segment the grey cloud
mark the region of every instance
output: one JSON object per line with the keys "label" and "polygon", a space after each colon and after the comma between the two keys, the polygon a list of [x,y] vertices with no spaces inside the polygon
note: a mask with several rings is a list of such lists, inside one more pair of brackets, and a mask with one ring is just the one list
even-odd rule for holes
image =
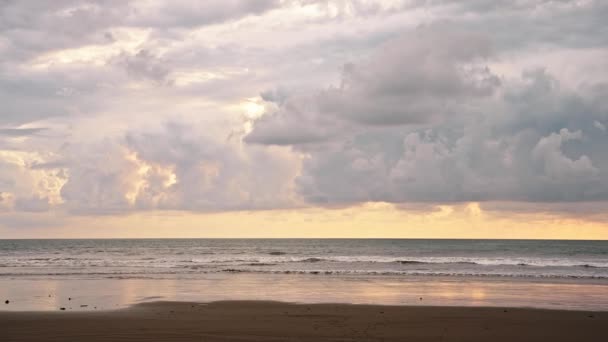
{"label": "grey cloud", "polygon": [[115,63],[125,68],[128,74],[138,79],[150,79],[159,82],[165,81],[170,71],[167,62],[155,56],[148,50],[143,49],[132,55],[124,53],[115,59]]}
{"label": "grey cloud", "polygon": [[[441,1],[424,1],[430,8],[441,7],[449,9],[450,19],[462,27],[473,30],[482,30],[490,32],[498,49],[507,49],[536,48],[540,46],[583,48],[601,47],[608,45],[608,39],[604,33],[608,27],[605,18],[608,13],[608,3],[601,0],[594,0],[582,2],[571,0],[556,1],[546,0],[510,1]],[[470,14],[466,18],[463,14]]]}
{"label": "grey cloud", "polygon": [[117,2],[60,0],[48,2],[30,1],[5,1],[0,4],[0,31],[7,39],[15,57],[22,58],[39,52],[72,47],[88,44],[107,44],[113,41],[111,29],[115,27],[144,27],[162,30],[168,30],[174,28],[197,27],[240,18],[249,14],[259,14],[278,6],[281,2],[274,0],[246,1],[240,0],[206,1],[202,2],[184,1],[164,1],[149,3],[145,6],[136,1],[121,1]]}
{"label": "grey cloud", "polygon": [[62,109],[57,104],[57,99],[50,84],[45,84],[45,80],[23,79],[12,79],[0,70],[0,101],[4,104],[0,110],[0,124],[18,125],[48,117],[58,116],[62,114]]}
{"label": "grey cloud", "polygon": [[208,0],[203,2],[178,0],[180,1],[175,1],[165,2],[161,5],[151,10],[136,10],[134,17],[129,21],[133,24],[141,26],[158,26],[170,28],[190,27],[194,27],[212,24],[232,19],[236,19],[251,14],[259,14],[279,6],[281,1],[275,0],[259,0],[255,1],[237,0]]}
{"label": "grey cloud", "polygon": [[581,130],[571,132],[567,129],[561,129],[559,133],[553,133],[547,137],[542,137],[533,149],[531,153],[533,160],[540,162],[545,176],[556,182],[562,182],[570,178],[594,178],[599,172],[598,168],[594,167],[589,157],[583,154],[575,160],[569,158],[563,154],[562,145],[572,140],[582,140],[583,136]]}
{"label": "grey cloud", "polygon": [[[334,116],[328,113],[323,112],[318,103],[318,96],[312,95],[303,95],[285,100],[281,100],[280,107],[274,112],[263,116],[253,122],[254,126],[253,130],[243,140],[248,143],[268,145],[285,145],[302,144],[320,142],[330,139],[338,133],[342,128],[343,124]],[[268,94],[264,96],[268,99]]]}
{"label": "grey cloud", "polygon": [[427,123],[459,111],[463,102],[472,102],[492,95],[501,82],[482,62],[491,54],[490,44],[483,36],[454,29],[449,31],[430,27],[417,30],[382,46],[379,52],[359,65],[345,64],[340,85],[330,87],[315,94],[284,100],[278,110],[256,121],[253,130],[246,138],[247,142],[266,144],[285,144],[292,143],[305,143],[328,139],[333,135],[326,131],[336,131],[338,127],[356,124],[384,126]]}
{"label": "grey cloud", "polygon": [[[422,202],[501,201],[549,202],[608,201],[608,156],[603,148],[608,142],[608,136],[593,127],[594,120],[608,116],[599,101],[602,97],[589,97],[563,90],[555,80],[548,88],[546,82],[549,78],[544,72],[524,73],[523,78],[536,77],[530,84],[503,92],[501,97],[487,104],[485,110],[462,114],[441,124],[417,128],[388,129],[378,132],[351,133],[330,145],[304,149],[309,156],[304,162],[302,175],[297,179],[299,193],[307,200],[316,203],[352,203],[364,201]],[[513,91],[518,95],[518,100],[513,102]]]}
{"label": "grey cloud", "polygon": [[0,128],[0,136],[18,137],[34,135],[39,133],[45,130],[45,128]]}
{"label": "grey cloud", "polygon": [[297,191],[306,201],[324,205],[349,204],[368,201],[384,201],[396,203],[419,202],[508,201],[541,202],[608,201],[608,158],[599,146],[606,144],[607,138],[598,124],[607,120],[606,89],[602,84],[584,85],[573,91],[562,88],[560,82],[542,69],[524,70],[520,79],[499,79],[484,63],[493,53],[486,36],[468,33],[434,24],[385,45],[366,62],[345,65],[341,84],[312,94],[275,96],[274,92],[264,92],[262,97],[278,105],[278,110],[271,111],[254,122],[253,130],[244,140],[249,143],[292,146],[306,156],[301,175],[296,179]]}
{"label": "grey cloud", "polygon": [[600,122],[596,120],[593,123],[594,127],[595,127],[600,130],[604,132],[606,132],[606,126]]}
{"label": "grey cloud", "polygon": [[28,198],[17,198],[15,202],[15,208],[17,211],[32,212],[44,212],[49,210],[50,206],[48,200],[48,198],[44,197],[33,196]]}
{"label": "grey cloud", "polygon": [[73,47],[92,43],[103,44],[108,42],[104,35],[103,31],[121,22],[128,10],[128,1],[113,3],[110,7],[106,2],[94,1],[60,1],[47,2],[31,1],[3,1],[0,5],[0,32],[7,40],[11,48],[8,55],[18,59],[28,58],[40,52]]}
{"label": "grey cloud", "polygon": [[62,160],[63,161],[55,161],[39,163],[35,163],[31,165],[30,164],[30,169],[35,170],[42,170],[61,169],[65,168],[69,165],[68,164],[67,162]]}

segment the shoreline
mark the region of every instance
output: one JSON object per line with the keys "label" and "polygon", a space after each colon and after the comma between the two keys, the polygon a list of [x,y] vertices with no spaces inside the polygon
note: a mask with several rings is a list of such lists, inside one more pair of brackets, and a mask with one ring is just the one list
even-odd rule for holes
{"label": "shoreline", "polygon": [[608,312],[519,308],[436,306],[417,306],[350,304],[302,304],[268,301],[218,301],[206,303],[158,301],[138,304],[123,309],[100,311],[9,312],[0,310],[0,331],[7,341],[133,341],[137,340],[154,341],[374,341],[432,340],[453,341],[461,340],[474,341],[536,341],[540,340],[561,341],[601,341],[608,338]]}
{"label": "shoreline", "polygon": [[217,300],[206,302],[191,301],[169,300],[141,301],[143,302],[132,303],[122,307],[110,308],[103,308],[92,310],[76,310],[77,307],[53,310],[4,310],[0,308],[0,319],[5,315],[15,314],[20,315],[26,315],[51,314],[55,313],[64,315],[67,314],[109,314],[121,312],[144,310],[151,308],[178,306],[188,305],[201,306],[207,306],[241,304],[259,304],[297,306],[344,306],[386,308],[399,308],[416,310],[421,308],[444,309],[461,309],[465,310],[469,309],[478,310],[513,310],[536,311],[559,312],[575,312],[589,314],[608,314],[608,309],[557,308],[522,306],[493,306],[483,305],[475,306],[422,304],[418,305],[388,304],[355,303],[343,302],[296,302],[276,300],[238,299],[232,300]]}
{"label": "shoreline", "polygon": [[[523,279],[431,277],[347,276],[286,275],[228,274],[206,275],[193,278],[117,279],[94,278],[90,279],[60,277],[56,279],[33,279],[29,277],[8,279],[0,279],[0,310],[13,311],[55,311],[62,307],[71,307],[79,311],[89,311],[96,306],[98,310],[125,308],[134,304],[155,301],[204,302],[250,300],[279,300],[292,303],[339,303],[411,306],[490,307],[519,307],[567,310],[608,311],[608,282],[562,280],[557,282],[545,279],[527,280]],[[10,300],[9,306],[4,304],[4,300]]]}

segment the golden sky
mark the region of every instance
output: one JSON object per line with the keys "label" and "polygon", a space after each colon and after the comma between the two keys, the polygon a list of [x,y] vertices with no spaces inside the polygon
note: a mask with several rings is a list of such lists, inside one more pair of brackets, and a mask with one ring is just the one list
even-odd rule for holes
{"label": "golden sky", "polygon": [[[147,212],[118,216],[68,217],[57,226],[35,227],[0,228],[1,236],[7,238],[458,238],[511,239],[608,239],[608,225],[602,222],[559,216],[554,214],[524,213],[507,215],[490,211],[483,211],[477,202],[453,206],[447,205],[435,207],[431,211],[399,209],[388,203],[367,203],[353,207],[337,209],[312,208],[293,210],[245,211],[213,213],[192,213],[177,211]],[[53,220],[57,218],[40,214],[39,220]]]}

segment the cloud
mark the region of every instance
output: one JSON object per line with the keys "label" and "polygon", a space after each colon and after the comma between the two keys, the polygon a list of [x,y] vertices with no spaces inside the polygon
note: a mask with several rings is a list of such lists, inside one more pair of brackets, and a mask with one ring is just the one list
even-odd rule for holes
{"label": "cloud", "polygon": [[0,128],[0,136],[17,137],[28,136],[37,134],[45,130],[45,128]]}
{"label": "cloud", "polygon": [[31,169],[27,166],[34,163],[40,158],[40,154],[9,150],[0,150],[0,207],[0,211],[14,211],[37,212],[47,211],[51,208],[51,204],[59,202],[59,196],[58,192],[62,185],[63,178],[61,172],[56,170],[36,169]]}
{"label": "cloud", "polygon": [[[608,200],[607,155],[598,147],[608,143],[606,136],[596,129],[598,120],[605,120],[607,113],[603,87],[583,87],[576,90],[564,89],[557,80],[541,69],[525,70],[517,79],[503,79],[495,94],[485,96],[474,106],[468,105],[473,97],[470,93],[455,102],[456,111],[437,122],[422,122],[417,125],[379,125],[359,121],[357,126],[333,125],[318,126],[328,139],[308,140],[304,146],[298,138],[311,123],[292,113],[291,132],[296,132],[290,143],[297,150],[306,154],[301,175],[296,179],[298,193],[308,202],[323,205],[349,204],[371,201],[380,201],[397,203],[418,202],[518,201],[529,202],[576,202]],[[259,143],[259,135],[255,136],[257,122],[262,122],[263,133],[269,133],[267,120],[287,119],[270,115],[270,119],[261,118],[254,123],[253,138],[244,141]],[[400,83],[388,83],[396,92],[400,91]],[[422,92],[426,91],[426,83],[418,83]],[[282,102],[288,104],[292,101],[287,98]],[[362,97],[373,103],[373,98]],[[429,108],[428,117],[434,111]]]}
{"label": "cloud", "polygon": [[76,46],[90,44],[110,44],[113,40],[112,30],[117,27],[148,28],[163,30],[198,27],[236,19],[252,14],[259,14],[278,6],[281,2],[274,0],[259,0],[254,2],[239,0],[210,0],[203,3],[188,1],[157,1],[144,3],[129,0],[111,4],[101,1],[80,1],[68,0],[39,3],[29,1],[23,2],[5,1],[0,4],[0,29],[14,56],[25,57],[37,52],[70,48]]}
{"label": "cloud", "polygon": [[591,160],[586,155],[582,155],[576,160],[571,159],[564,155],[561,149],[562,144],[572,140],[580,140],[584,137],[580,131],[571,132],[565,128],[558,133],[552,133],[551,135],[541,138],[531,152],[533,160],[540,162],[542,166],[544,174],[552,180],[558,182],[563,182],[570,178],[590,178],[596,176],[600,171],[593,166]]}
{"label": "cloud", "polygon": [[463,28],[476,31],[480,30],[491,33],[497,49],[508,50],[526,48],[536,49],[541,46],[582,48],[603,47],[608,43],[606,36],[599,33],[608,25],[604,19],[608,11],[608,4],[602,0],[576,1],[528,0],[520,1],[483,1],[421,0],[410,3],[410,9],[422,7],[434,13],[443,13],[446,19]]}
{"label": "cloud", "polygon": [[280,149],[266,149],[258,147],[239,146],[232,143],[214,141],[181,124],[171,123],[159,131],[146,133],[138,132],[129,133],[123,140],[105,142],[96,146],[75,146],[71,151],[73,158],[68,165],[69,179],[60,191],[67,209],[76,214],[112,214],[129,212],[135,210],[172,210],[213,211],[281,208],[296,205],[291,182],[297,171],[297,159]]}
{"label": "cloud", "polygon": [[15,204],[15,208],[17,211],[32,212],[43,212],[48,211],[50,207],[48,198],[34,197],[28,198],[17,198]]}
{"label": "cloud", "polygon": [[115,63],[125,68],[128,74],[138,79],[150,79],[159,82],[163,82],[169,74],[169,70],[166,63],[154,56],[147,50],[143,49],[132,55],[130,55],[123,53],[117,58]]}
{"label": "cloud", "polygon": [[319,100],[320,109],[327,114],[335,113],[342,118],[369,125],[394,125],[429,122],[436,116],[440,117],[446,114],[451,106],[456,105],[465,97],[474,101],[476,97],[489,96],[500,83],[498,78],[483,64],[483,59],[490,54],[489,44],[483,37],[477,34],[423,28],[380,47],[380,52],[360,66],[350,64],[345,66],[341,86],[330,89],[322,93]]}
{"label": "cloud", "polygon": [[[464,101],[473,106],[476,100],[491,96],[501,82],[483,62],[491,53],[490,43],[482,36],[477,34],[431,27],[416,30],[384,45],[373,56],[357,65],[345,64],[340,85],[321,90],[316,93],[283,100],[276,111],[260,118],[254,124],[253,130],[244,140],[251,143],[278,145],[306,143],[330,139],[335,136],[327,130],[337,131],[342,127],[355,125],[388,126],[428,123],[460,111]],[[268,92],[263,96],[268,98]]]}
{"label": "cloud", "polygon": [[394,203],[399,207],[435,208],[436,204],[473,201],[539,204],[562,208],[568,203],[602,203],[608,199],[607,155],[608,89],[606,23],[607,3],[600,1],[324,1],[124,1],[116,1],[0,2],[0,128],[0,207],[3,212],[66,212],[73,215],[119,214],[150,210],[224,211],[316,206],[338,207],[373,201]]}
{"label": "cloud", "polygon": [[262,13],[279,6],[281,1],[275,0],[259,0],[255,1],[237,0],[210,0],[203,2],[198,2],[178,0],[179,1],[166,1],[144,8],[137,9],[133,17],[128,19],[130,23],[141,26],[151,26],[171,28],[195,27],[212,24],[242,17],[248,15],[253,15]]}

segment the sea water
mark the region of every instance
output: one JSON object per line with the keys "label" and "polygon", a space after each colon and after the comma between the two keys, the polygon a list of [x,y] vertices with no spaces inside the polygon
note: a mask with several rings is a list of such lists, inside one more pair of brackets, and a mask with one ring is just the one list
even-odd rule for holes
{"label": "sea water", "polygon": [[422,276],[477,276],[543,278],[573,278],[608,279],[608,241],[507,240],[421,240],[399,239],[110,239],[106,240],[0,240],[0,277],[38,276],[71,276],[86,275],[90,277],[109,278],[123,277],[136,278],[157,278],[214,273],[294,273],[324,275],[348,274]]}
{"label": "sea water", "polygon": [[0,310],[81,310],[114,309],[141,302],[161,300],[204,302],[220,300],[275,300],[293,302],[329,302],[403,305],[499,306],[608,311],[608,241],[472,240],[317,239],[112,239],[108,240],[0,240],[0,298],[11,303],[0,306]]}

